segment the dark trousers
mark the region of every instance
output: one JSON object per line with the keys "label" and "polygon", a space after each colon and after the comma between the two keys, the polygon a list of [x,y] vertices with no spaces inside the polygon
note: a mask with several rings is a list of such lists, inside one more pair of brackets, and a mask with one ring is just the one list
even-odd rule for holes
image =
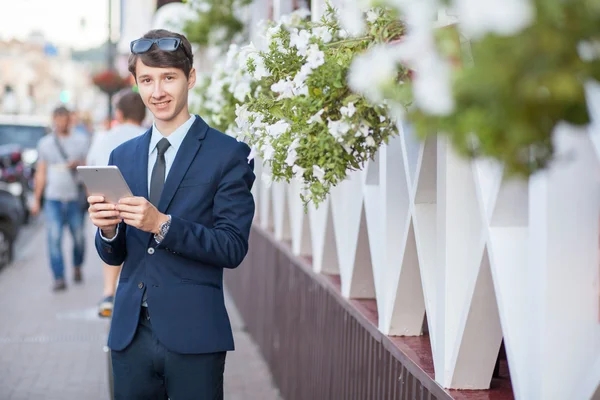
{"label": "dark trousers", "polygon": [[223,376],[225,364],[226,352],[203,354],[180,354],[169,351],[157,339],[152,331],[151,319],[146,309],[142,308],[137,330],[132,343],[122,351],[111,351],[114,381],[114,400],[170,400],[204,400],[223,399]]}

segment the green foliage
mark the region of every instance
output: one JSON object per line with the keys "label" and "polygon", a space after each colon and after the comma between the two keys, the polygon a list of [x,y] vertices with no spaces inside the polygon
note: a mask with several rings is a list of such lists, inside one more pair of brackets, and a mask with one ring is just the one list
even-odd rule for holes
{"label": "green foliage", "polygon": [[438,133],[446,133],[460,152],[469,156],[485,156],[494,158],[504,163],[507,173],[526,176],[548,165],[553,156],[552,131],[561,120],[576,125],[583,125],[589,122],[584,86],[587,81],[600,78],[600,2],[593,0],[550,1],[535,0],[536,16],[534,23],[520,33],[510,36],[487,35],[471,42],[474,65],[456,69],[453,84],[456,107],[451,114],[443,117],[427,115],[422,110],[414,109],[407,115],[415,124],[418,132],[424,137]]}

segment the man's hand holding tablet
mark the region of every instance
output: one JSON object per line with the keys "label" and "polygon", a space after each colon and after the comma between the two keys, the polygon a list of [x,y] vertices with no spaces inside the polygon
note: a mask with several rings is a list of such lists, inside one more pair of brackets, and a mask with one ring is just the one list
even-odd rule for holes
{"label": "man's hand holding tablet", "polygon": [[117,209],[115,204],[106,202],[103,196],[96,195],[88,196],[88,202],[90,203],[89,214],[92,223],[101,230],[104,237],[111,240],[116,234],[116,227],[122,220]]}

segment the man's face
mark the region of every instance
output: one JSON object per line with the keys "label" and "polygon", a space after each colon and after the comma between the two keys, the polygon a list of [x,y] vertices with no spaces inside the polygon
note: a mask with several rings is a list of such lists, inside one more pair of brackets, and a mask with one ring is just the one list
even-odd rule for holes
{"label": "man's face", "polygon": [[138,86],[140,95],[145,105],[152,113],[157,120],[170,121],[177,117],[183,111],[187,112],[188,91],[195,85],[195,70],[191,70],[189,80],[181,69],[172,67],[164,68],[147,66],[138,58],[136,66],[136,73]]}
{"label": "man's face", "polygon": [[58,114],[53,117],[54,122],[55,130],[60,133],[66,133],[69,131],[70,125],[70,115],[68,114]]}

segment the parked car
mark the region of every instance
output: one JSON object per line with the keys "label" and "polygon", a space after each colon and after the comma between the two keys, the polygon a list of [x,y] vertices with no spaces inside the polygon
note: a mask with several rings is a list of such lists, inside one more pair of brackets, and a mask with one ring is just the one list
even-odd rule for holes
{"label": "parked car", "polygon": [[29,209],[28,205],[33,189],[33,178],[38,157],[37,146],[40,139],[50,131],[50,118],[18,115],[0,115],[0,181],[8,184],[7,190],[20,199],[25,212],[25,220],[29,220]]}
{"label": "parked car", "polygon": [[33,178],[31,174],[32,168],[24,163],[22,159],[22,155],[23,151],[21,147],[17,145],[0,145],[0,182],[4,183],[4,189],[19,199],[25,211],[25,217],[24,222],[27,223],[29,219],[28,197],[31,191],[30,182]]}
{"label": "parked car", "polygon": [[24,210],[19,199],[13,195],[8,190],[8,184],[0,182],[0,268],[11,262],[14,254],[14,243],[23,221],[24,217]]}

